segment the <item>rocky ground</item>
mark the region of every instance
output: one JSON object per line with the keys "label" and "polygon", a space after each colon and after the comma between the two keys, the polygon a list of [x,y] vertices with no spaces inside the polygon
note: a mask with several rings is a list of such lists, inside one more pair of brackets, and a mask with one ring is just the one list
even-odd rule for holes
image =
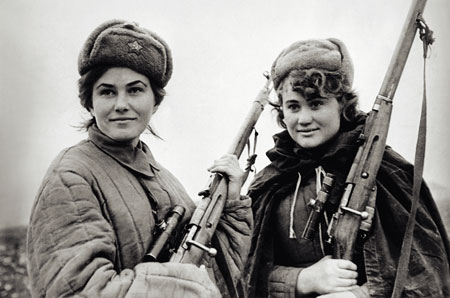
{"label": "rocky ground", "polygon": [[27,287],[28,280],[26,270],[25,242],[26,236],[26,227],[10,227],[6,228],[0,229],[0,297],[21,298],[26,298],[30,297]]}
{"label": "rocky ground", "polygon": [[[0,298],[6,297],[13,298],[28,298],[30,297],[27,286],[28,280],[26,270],[25,242],[26,238],[26,227],[20,226],[22,227],[14,227],[0,228]],[[439,204],[439,209],[448,233],[450,230],[450,200],[446,200],[444,204]]]}

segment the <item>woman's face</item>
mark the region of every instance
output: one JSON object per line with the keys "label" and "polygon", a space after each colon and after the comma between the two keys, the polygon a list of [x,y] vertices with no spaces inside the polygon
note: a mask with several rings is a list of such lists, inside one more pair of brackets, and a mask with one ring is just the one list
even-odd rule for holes
{"label": "woman's face", "polygon": [[124,142],[131,142],[134,146],[138,143],[140,135],[146,128],[152,115],[156,110],[154,93],[147,77],[128,68],[120,67],[114,67],[107,70],[93,85],[92,100],[93,107],[89,110],[95,119],[98,127],[104,134],[117,141]]}
{"label": "woman's face", "polygon": [[323,144],[328,141],[336,135],[340,128],[341,106],[336,98],[315,98],[307,100],[299,93],[292,90],[289,82],[285,82],[283,87],[282,96],[283,101],[282,105],[282,109],[284,117],[283,120],[292,139],[302,147],[307,149],[314,148]]}

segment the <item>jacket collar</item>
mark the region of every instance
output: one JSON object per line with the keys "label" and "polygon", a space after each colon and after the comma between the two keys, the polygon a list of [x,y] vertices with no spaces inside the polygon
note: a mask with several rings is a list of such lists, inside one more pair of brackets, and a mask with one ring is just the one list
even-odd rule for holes
{"label": "jacket collar", "polygon": [[130,142],[119,142],[112,139],[101,132],[95,124],[88,129],[88,139],[94,143],[98,148],[127,168],[139,174],[149,177],[154,177],[154,170],[160,171],[155,160],[148,147],[140,140],[135,148]]}
{"label": "jacket collar", "polygon": [[356,143],[363,129],[365,123],[366,115],[361,113],[353,123],[342,128],[336,137],[323,146],[309,150],[300,147],[290,136],[287,129],[273,136],[275,146],[266,153],[268,157],[271,161],[273,166],[278,169],[281,173],[292,172],[300,172],[303,176],[321,164],[328,171],[336,171],[347,170],[349,160],[353,157],[356,152],[357,147]]}

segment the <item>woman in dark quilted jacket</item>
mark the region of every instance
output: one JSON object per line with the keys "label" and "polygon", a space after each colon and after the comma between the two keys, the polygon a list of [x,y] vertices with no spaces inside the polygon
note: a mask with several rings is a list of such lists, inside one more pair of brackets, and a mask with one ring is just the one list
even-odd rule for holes
{"label": "woman in dark quilted jacket", "polygon": [[[278,122],[285,130],[274,136],[275,146],[266,153],[272,163],[257,174],[249,189],[254,214],[255,226],[251,250],[246,270],[245,284],[249,297],[359,297],[391,297],[399,256],[411,205],[413,166],[390,148],[386,147],[377,178],[377,192],[374,216],[371,227],[364,236],[358,238],[352,261],[331,258],[332,250],[327,231],[332,214],[337,210],[347,175],[354,159],[358,146],[357,142],[365,123],[366,115],[357,109],[358,98],[352,90],[353,72],[352,61],[344,44],[338,39],[317,40],[318,39],[295,42],[281,52],[272,67],[271,73],[278,100],[274,107],[278,113]],[[449,260],[449,241],[438,211],[427,186],[423,182],[417,214],[410,261],[402,297],[450,297]],[[334,174],[334,183],[314,233],[307,239],[302,238],[311,209],[309,202],[316,197],[327,174]]]}
{"label": "woman in dark quilted jacket", "polygon": [[[206,266],[165,262],[143,262],[144,256],[155,241],[157,229],[176,204],[186,210],[182,225],[189,220],[195,206],[178,180],[155,160],[148,146],[140,140],[140,136],[149,125],[150,118],[157,110],[165,94],[164,89],[172,74],[172,57],[169,47],[158,35],[131,22],[113,20],[102,24],[93,31],[84,45],[79,57],[79,95],[82,105],[93,116],[85,125],[89,135],[87,139],[61,152],[52,164],[43,180],[32,210],[27,239],[28,270],[32,297],[219,297],[228,295],[223,282],[221,267],[212,259],[205,259]],[[249,250],[252,221],[250,198],[240,195],[241,181],[243,174],[234,155],[225,155],[216,161],[209,170],[228,175],[228,196],[224,211],[216,231],[217,243],[225,248],[223,258],[227,265],[227,278],[238,281]],[[169,254],[166,249],[161,255]]]}

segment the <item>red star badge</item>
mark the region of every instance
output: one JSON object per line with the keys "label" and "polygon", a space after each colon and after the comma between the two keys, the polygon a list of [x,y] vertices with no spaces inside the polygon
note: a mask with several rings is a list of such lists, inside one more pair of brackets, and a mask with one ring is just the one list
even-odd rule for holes
{"label": "red star badge", "polygon": [[140,50],[144,47],[142,46],[138,43],[139,42],[135,40],[134,42],[131,42],[127,44],[129,48],[128,51],[128,52],[133,53],[135,53],[139,55],[140,54]]}

